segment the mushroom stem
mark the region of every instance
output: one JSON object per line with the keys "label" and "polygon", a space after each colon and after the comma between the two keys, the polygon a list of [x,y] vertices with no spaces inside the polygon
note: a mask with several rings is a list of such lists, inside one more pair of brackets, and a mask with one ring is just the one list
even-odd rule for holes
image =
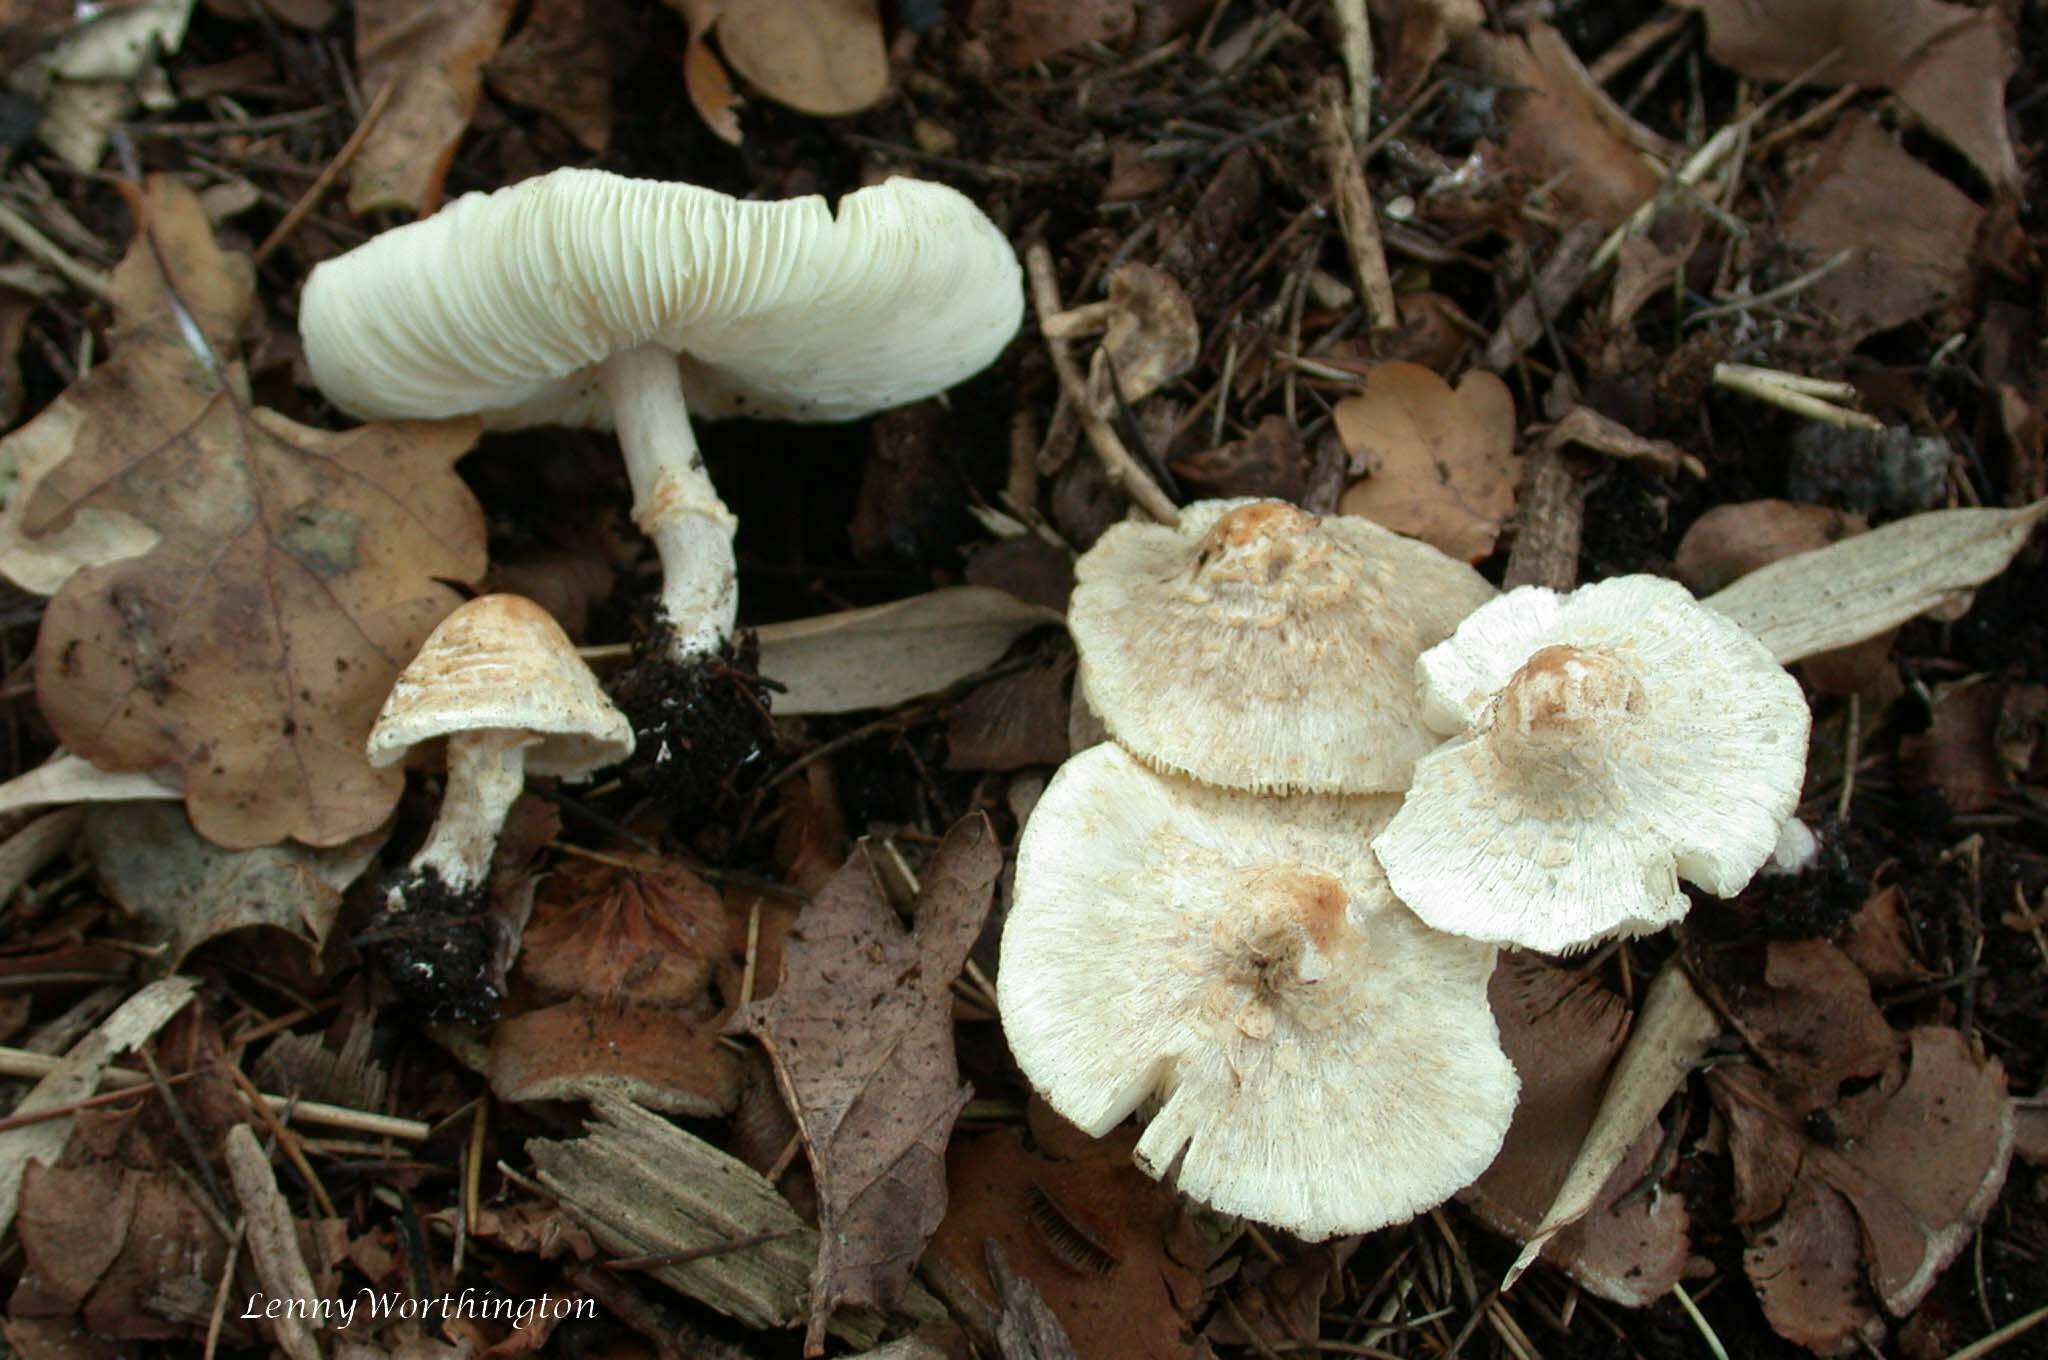
{"label": "mushroom stem", "polygon": [[673,631],[672,654],[678,661],[717,652],[731,635],[737,613],[737,584],[733,537],[737,523],[710,480],[690,424],[675,354],[658,344],[644,344],[615,354],[600,366],[599,375],[610,405],[633,493],[635,521],[655,543],[663,566],[662,605]]}
{"label": "mushroom stem", "polygon": [[533,734],[517,729],[490,729],[472,733],[451,735],[447,742],[447,779],[440,811],[427,839],[410,866],[415,874],[433,868],[449,890],[462,896],[484,884],[503,823],[524,788],[525,748],[538,740]]}

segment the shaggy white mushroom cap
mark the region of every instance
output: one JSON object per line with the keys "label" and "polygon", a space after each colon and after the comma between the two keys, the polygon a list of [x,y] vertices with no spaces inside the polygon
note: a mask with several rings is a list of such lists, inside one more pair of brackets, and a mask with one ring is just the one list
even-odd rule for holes
{"label": "shaggy white mushroom cap", "polygon": [[1431,925],[1460,935],[1554,953],[1580,948],[1617,933],[1644,934],[1680,920],[1689,908],[1679,878],[1724,898],[1738,892],[1771,856],[1795,809],[1804,775],[1810,715],[1798,684],[1755,638],[1669,580],[1637,575],[1600,582],[1564,596],[1538,586],[1506,593],[1464,620],[1450,640],[1424,654],[1418,670],[1430,723],[1460,736],[1422,760],[1401,811],[1372,844],[1397,895]]}
{"label": "shaggy white mushroom cap", "polygon": [[1495,949],[1428,929],[1393,897],[1364,842],[1394,811],[1394,797],[1264,799],[1154,773],[1111,743],[1069,759],[1034,809],[1018,849],[1015,896],[1003,937],[997,996],[1009,1045],[1031,1084],[1066,1118],[1097,1137],[1148,1102],[1157,1105],[1135,1151],[1140,1168],[1219,1210],[1279,1226],[1309,1239],[1370,1230],[1431,1208],[1476,1178],[1496,1155],[1513,1112],[1518,1081],[1500,1046],[1486,991]]}
{"label": "shaggy white mushroom cap", "polygon": [[686,403],[693,414],[815,421],[851,419],[936,393],[987,365],[1015,333],[1022,315],[1021,273],[1010,243],[966,197],[943,185],[899,177],[845,196],[836,218],[819,195],[779,202],[744,201],[696,186],[636,180],[594,170],[562,169],[489,194],[467,194],[430,218],[387,232],[314,270],[302,298],[301,330],[312,375],[330,400],[360,419],[435,418],[475,412],[500,429],[532,424],[610,425],[612,414],[592,370],[614,353],[652,342],[678,352]]}
{"label": "shaggy white mushroom cap", "polygon": [[1085,698],[1114,738],[1148,764],[1220,786],[1265,792],[1367,793],[1405,788],[1415,760],[1439,743],[1423,721],[1412,678],[1418,656],[1496,593],[1476,571],[1430,547],[1353,516],[1317,517],[1279,500],[1202,501],[1183,510],[1179,528],[1129,522],[1114,526],[1078,561],[1068,620],[1078,651]]}
{"label": "shaggy white mushroom cap", "polygon": [[461,606],[439,623],[395,683],[367,742],[369,763],[384,768],[404,758],[415,746],[438,738],[485,731],[524,731],[537,739],[523,751],[525,772],[573,779],[628,758],[635,744],[631,724],[610,700],[559,624],[542,607],[523,597],[501,594],[478,597]]}

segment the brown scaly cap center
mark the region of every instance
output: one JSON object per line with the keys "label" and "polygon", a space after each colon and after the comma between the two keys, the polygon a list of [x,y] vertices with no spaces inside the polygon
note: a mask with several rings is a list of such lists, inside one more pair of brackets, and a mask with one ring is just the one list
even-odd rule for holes
{"label": "brown scaly cap center", "polygon": [[1337,607],[1353,594],[1357,568],[1356,560],[1324,531],[1319,518],[1284,502],[1262,501],[1234,509],[1219,518],[1197,543],[1193,567],[1187,579],[1186,596],[1196,604],[1227,601],[1230,609],[1249,611],[1250,620],[1271,626],[1288,617],[1303,618]]}
{"label": "brown scaly cap center", "polygon": [[1231,894],[1236,906],[1215,921],[1213,942],[1222,966],[1222,984],[1216,998],[1237,1030],[1256,1040],[1272,1033],[1278,1011],[1306,1000],[1333,968],[1336,957],[1359,941],[1347,917],[1348,896],[1340,882],[1330,875],[1292,865],[1267,865],[1243,871]]}
{"label": "brown scaly cap center", "polygon": [[1644,687],[1627,661],[1601,650],[1552,644],[1533,653],[1497,696],[1486,724],[1487,739],[1497,754],[1509,764],[1540,766],[1561,763],[1582,767],[1616,745],[1618,733],[1645,707]]}

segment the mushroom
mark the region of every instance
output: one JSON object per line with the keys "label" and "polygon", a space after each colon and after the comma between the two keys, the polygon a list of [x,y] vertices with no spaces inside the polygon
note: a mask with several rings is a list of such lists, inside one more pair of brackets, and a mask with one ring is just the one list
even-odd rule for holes
{"label": "mushroom", "polygon": [[1068,622],[1079,652],[1084,699],[1113,737],[1149,765],[1224,787],[1266,792],[1366,793],[1405,788],[1414,762],[1440,740],[1423,724],[1412,681],[1416,659],[1496,592],[1468,565],[1358,517],[1313,515],[1279,500],[1204,501],[1184,508],[1178,528],[1128,522],[1112,527],[1078,563]]}
{"label": "mushroom", "polygon": [[1537,586],[1510,591],[1475,612],[1418,665],[1427,719],[1440,731],[1461,734],[1419,762],[1407,800],[1372,844],[1396,893],[1433,927],[1477,939],[1551,952],[1579,949],[1616,933],[1643,934],[1680,920],[1689,908],[1679,878],[1724,898],[1742,889],[1787,835],[1804,776],[1810,715],[1798,684],[1756,638],[1667,579],[1630,575],[1562,594]]}
{"label": "mushroom", "polygon": [[374,936],[410,939],[415,947],[399,951],[396,979],[407,994],[438,1009],[476,1010],[488,998],[483,976],[494,956],[480,911],[492,856],[503,824],[530,773],[574,779],[627,758],[635,745],[629,722],[611,703],[565,633],[543,609],[522,597],[499,594],[474,598],[451,613],[435,628],[395,684],[367,741],[367,756],[374,767],[394,765],[423,744],[445,737],[447,778],[439,814],[424,844],[386,895],[387,915],[411,918],[409,933],[391,922]]}
{"label": "mushroom", "polygon": [[1112,743],[1070,758],[1047,787],[1021,838],[996,990],[1008,1044],[1029,1081],[1062,1116],[1098,1138],[1143,1104],[1157,1103],[1134,1152],[1138,1166],[1212,1207],[1316,1239],[1395,1223],[1439,1203],[1481,1174],[1499,1148],[1514,1107],[1517,1079],[1501,1048],[1486,993],[1495,948],[1428,929],[1394,897],[1364,844],[1398,804],[1393,796],[1264,798],[1155,773]]}
{"label": "mushroom", "polygon": [[1018,328],[1022,307],[1020,270],[1007,240],[969,200],[946,186],[900,178],[846,195],[835,217],[820,196],[771,203],[741,201],[697,186],[640,181],[592,170],[562,169],[490,194],[468,194],[432,217],[391,231],[313,270],[301,303],[301,329],[309,366],[320,389],[343,410],[364,419],[437,418],[477,412],[492,429],[557,424],[616,427],[633,492],[635,519],[656,545],[663,566],[664,666],[700,668],[727,650],[736,615],[735,519],[709,481],[689,416],[844,421],[936,393],[989,364]]}

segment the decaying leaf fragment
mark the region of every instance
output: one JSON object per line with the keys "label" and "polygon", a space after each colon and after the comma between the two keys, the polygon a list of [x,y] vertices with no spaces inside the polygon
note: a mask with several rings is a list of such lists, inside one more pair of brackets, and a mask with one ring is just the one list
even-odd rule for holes
{"label": "decaying leaf fragment", "polygon": [[374,97],[387,83],[397,82],[390,106],[362,146],[350,168],[349,209],[356,213],[392,208],[425,215],[439,205],[446,171],[481,96],[484,64],[497,52],[516,0],[356,0],[355,44],[360,83],[366,95]]}
{"label": "decaying leaf fragment", "polygon": [[198,946],[227,932],[261,926],[280,933],[317,956],[341,907],[343,891],[367,869],[386,836],[383,828],[328,850],[289,845],[227,851],[196,836],[180,807],[147,802],[98,805],[87,813],[82,837],[103,888],[128,912],[144,921],[152,939],[167,946],[159,964],[173,970]]}
{"label": "decaying leaf fragment", "polygon": [[1601,1191],[1721,1027],[1719,1019],[1699,996],[1676,959],[1665,966],[1650,987],[1629,1039],[1616,1061],[1591,1124],[1541,1221],[1526,1238],[1524,1248],[1502,1281],[1503,1290],[1511,1286],[1558,1232],[1585,1216],[1598,1201]]}
{"label": "decaying leaf fragment", "polygon": [[[1829,1292],[1796,1287],[1785,1243],[1840,1243],[1833,1198],[1805,1184],[1814,1181],[1845,1199],[1858,1222],[1869,1283],[1887,1312],[1904,1317],[1926,1297],[1941,1272],[1967,1245],[2002,1188],[2015,1142],[2015,1116],[2000,1063],[1977,1059],[1961,1032],[1933,1025],[1910,1032],[1910,1066],[1893,1068],[1879,1083],[1843,1100],[1818,1121],[1785,1104],[1760,1068],[1727,1065],[1708,1073],[1708,1087],[1727,1124],[1737,1175],[1737,1215],[1763,1250],[1745,1262],[1775,1327],[1785,1336],[1828,1353],[1848,1348],[1867,1323],[1856,1311],[1835,1306]],[[1826,1254],[1805,1264],[1809,1271],[1828,1271]]]}
{"label": "decaying leaf fragment", "polygon": [[1013,1130],[956,1140],[948,1155],[948,1208],[925,1259],[925,1275],[973,1328],[988,1329],[1003,1299],[985,1266],[984,1242],[997,1241],[1017,1275],[1033,1284],[1067,1331],[1081,1360],[1183,1360],[1192,1353],[1185,1335],[1193,1312],[1205,1298],[1196,1257],[1176,1256],[1176,1223],[1182,1223],[1176,1192],[1140,1172],[1131,1160],[1136,1133],[1126,1128],[1098,1141],[1073,1132],[1080,1155],[1061,1159],[1028,1150]]}
{"label": "decaying leaf fragment", "polygon": [[807,1351],[818,1354],[833,1310],[843,1304],[891,1309],[901,1300],[912,1270],[945,1211],[945,1152],[952,1125],[967,1101],[953,1049],[949,991],[986,917],[1003,857],[986,817],[975,815],[951,829],[924,874],[913,931],[902,929],[863,846],[805,908],[785,945],[786,974],[773,996],[744,1009],[738,1019],[768,1050],[786,1104],[794,1116],[820,1192],[821,1246],[813,1273]]}
{"label": "decaying leaf fragment", "polygon": [[[1488,989],[1504,1047],[1522,1080],[1522,1097],[1498,1158],[1479,1180],[1459,1196],[1489,1227],[1525,1240],[1532,1235],[1590,1131],[1606,1079],[1625,1041],[1631,1017],[1623,1000],[1593,980],[1515,950],[1503,956]],[[1643,1307],[1670,1292],[1687,1259],[1689,1218],[1682,1195],[1643,1185],[1664,1134],[1653,1121],[1637,1135],[1607,1176],[1588,1215],[1557,1233],[1541,1253],[1596,1296],[1630,1307]]]}
{"label": "decaying leaf fragment", "polygon": [[475,581],[484,567],[482,512],[451,468],[475,438],[471,422],[370,425],[341,435],[307,428],[251,404],[232,346],[252,303],[248,264],[216,246],[196,197],[173,180],[157,179],[133,197],[139,235],[114,277],[114,355],[70,390],[83,415],[68,458],[43,477],[23,520],[29,534],[62,529],[84,511],[111,510],[147,524],[160,538],[146,554],[80,570],[63,584],[45,614],[37,650],[37,691],[45,714],[68,747],[107,771],[181,770],[193,827],[215,843],[240,849],[289,839],[336,846],[375,829],[396,803],[404,772],[370,768],[362,748],[378,706],[426,633],[458,600],[442,580]]}
{"label": "decaying leaf fragment", "polygon": [[1387,528],[1416,537],[1463,561],[1476,561],[1491,553],[1504,521],[1513,510],[1520,469],[1514,454],[1515,416],[1512,394],[1497,376],[1479,369],[1466,374],[1455,389],[1431,370],[1403,361],[1386,361],[1368,368],[1364,393],[1341,400],[1334,409],[1336,427],[1356,466],[1368,474],[1344,493],[1339,503],[1340,513],[1367,517]]}
{"label": "decaying leaf fragment", "polygon": [[1845,118],[1786,200],[1784,236],[1816,264],[1850,251],[1849,261],[1815,282],[1803,299],[1831,320],[1829,335],[1844,350],[1871,333],[1904,324],[1967,292],[1974,270],[1973,249],[1984,214],[1980,208],[1950,182],[1908,154],[1872,119],[1859,115]]}
{"label": "decaying leaf fragment", "polygon": [[[1709,54],[1717,61],[1753,79],[1784,82],[1802,74],[1821,87],[1848,84],[1888,88],[1937,135],[1967,156],[1996,188],[2018,189],[2021,173],[2007,132],[2004,88],[2016,64],[2003,16],[1998,7],[1974,7],[1937,0],[1676,0],[1707,15]],[[1811,68],[1832,54],[1832,60],[1815,72]]]}

